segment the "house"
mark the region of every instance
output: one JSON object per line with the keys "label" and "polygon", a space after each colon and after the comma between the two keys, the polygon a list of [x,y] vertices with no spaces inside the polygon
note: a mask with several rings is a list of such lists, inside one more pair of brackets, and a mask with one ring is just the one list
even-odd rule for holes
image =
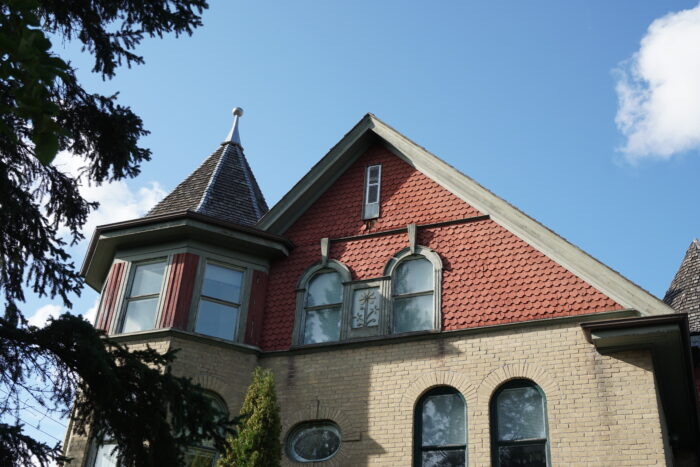
{"label": "house", "polygon": [[[81,270],[88,285],[102,293],[96,326],[128,345],[181,350],[172,370],[198,381],[221,406],[236,414],[255,366],[273,370],[282,409],[284,465],[345,466],[590,466],[697,465],[698,416],[686,317],[512,206],[370,114],[364,117],[269,211],[244,154],[239,134],[240,109],[234,109],[234,124],[224,143],[144,218],[97,227]],[[87,466],[109,465],[104,444],[69,435],[66,451]],[[191,458],[205,460],[217,454],[203,445],[191,450]]]}

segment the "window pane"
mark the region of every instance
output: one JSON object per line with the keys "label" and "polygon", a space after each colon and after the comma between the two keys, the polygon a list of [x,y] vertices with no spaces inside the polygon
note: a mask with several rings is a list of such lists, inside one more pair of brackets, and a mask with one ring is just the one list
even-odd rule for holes
{"label": "window pane", "polygon": [[[115,450],[116,444],[108,443],[99,446],[95,459],[94,467],[118,467],[117,458],[117,451]],[[114,450],[114,453],[111,452]]]}
{"label": "window pane", "polygon": [[371,185],[369,186],[368,187],[367,194],[367,198],[366,202],[369,204],[378,202],[379,186],[377,185]]}
{"label": "window pane", "polygon": [[422,467],[464,467],[466,464],[465,450],[459,450],[431,451],[423,452],[422,459]]}
{"label": "window pane", "polygon": [[393,277],[394,294],[399,295],[403,294],[421,292],[433,290],[433,286],[434,270],[431,262],[424,258],[404,261],[397,267]]}
{"label": "window pane", "polygon": [[131,297],[143,295],[158,294],[160,291],[166,264],[163,260],[163,262],[152,263],[137,265],[133,281],[130,295]]}
{"label": "window pane", "polygon": [[424,400],[422,410],[422,446],[434,446],[457,445],[466,444],[466,417],[464,403],[461,397],[457,394],[443,394],[428,397]]}
{"label": "window pane", "polygon": [[379,216],[379,204],[377,203],[373,203],[371,204],[365,204],[363,212],[363,218],[368,219],[375,218]]}
{"label": "window pane", "polygon": [[518,387],[516,388],[506,389],[500,392],[497,399],[497,415],[498,439],[502,441],[510,441],[524,439],[540,439],[545,438],[544,407],[542,397],[539,391],[533,387]]}
{"label": "window pane", "polygon": [[368,183],[370,184],[374,183],[378,183],[379,180],[380,166],[372,166],[368,168]]}
{"label": "window pane", "polygon": [[185,467],[214,467],[217,456],[216,451],[194,448],[189,448],[185,455]]}
{"label": "window pane", "polygon": [[291,454],[296,460],[307,461],[327,459],[337,452],[340,446],[340,437],[339,432],[332,424],[316,424],[314,425],[308,425],[297,430],[291,437]]}
{"label": "window pane", "polygon": [[206,300],[201,298],[196,323],[195,332],[225,339],[232,340],[235,338],[236,330],[238,322],[238,308]]}
{"label": "window pane", "polygon": [[352,328],[374,327],[379,325],[379,310],[381,298],[379,292],[379,287],[372,287],[370,288],[353,290],[351,325]]}
{"label": "window pane", "polygon": [[240,303],[240,292],[243,276],[243,272],[236,270],[212,264],[206,264],[205,271],[201,294],[210,297],[235,303]]}
{"label": "window pane", "polygon": [[340,303],[342,300],[342,285],[339,273],[332,272],[330,273],[324,273],[316,275],[311,281],[308,288],[306,301],[306,306],[315,306]]}
{"label": "window pane", "polygon": [[516,446],[500,446],[498,450],[499,462],[499,467],[546,467],[546,453],[544,445],[520,445]]}
{"label": "window pane", "polygon": [[312,310],[306,311],[305,327],[304,332],[304,342],[305,344],[335,341],[339,340],[340,328],[340,311],[337,307],[332,309],[328,309]]}
{"label": "window pane", "polygon": [[158,297],[139,300],[132,300],[128,303],[123,325],[122,332],[134,332],[144,330],[153,329],[155,325],[156,312],[158,303]]}
{"label": "window pane", "polygon": [[397,333],[433,329],[433,294],[394,300],[393,323],[394,332]]}

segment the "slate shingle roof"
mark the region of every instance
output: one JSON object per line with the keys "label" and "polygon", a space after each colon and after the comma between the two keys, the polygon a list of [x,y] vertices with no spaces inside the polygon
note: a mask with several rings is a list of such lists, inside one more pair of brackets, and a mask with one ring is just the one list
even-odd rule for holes
{"label": "slate shingle roof", "polygon": [[269,209],[239,143],[225,142],[167,196],[154,207],[146,216],[147,217],[185,211],[192,211],[225,221],[248,226],[254,225]]}
{"label": "slate shingle roof", "polygon": [[690,332],[700,332],[700,242],[696,239],[691,244],[687,251],[682,263],[671,284],[664,298],[664,302],[671,306],[677,311],[688,313]]}

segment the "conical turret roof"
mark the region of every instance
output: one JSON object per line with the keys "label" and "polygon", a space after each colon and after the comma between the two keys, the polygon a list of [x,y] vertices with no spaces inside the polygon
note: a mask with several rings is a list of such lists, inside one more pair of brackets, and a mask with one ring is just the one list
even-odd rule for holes
{"label": "conical turret roof", "polygon": [[700,242],[696,239],[691,244],[687,251],[682,263],[673,280],[664,298],[665,302],[677,311],[687,313],[691,332],[700,332]]}
{"label": "conical turret roof", "polygon": [[216,151],[210,156],[168,195],[149,212],[146,217],[169,214],[186,211],[194,212],[224,221],[249,226],[254,225],[268,210],[267,204],[248,163],[241,145],[238,128],[239,120],[243,113],[242,109],[235,107],[233,125],[226,139]]}

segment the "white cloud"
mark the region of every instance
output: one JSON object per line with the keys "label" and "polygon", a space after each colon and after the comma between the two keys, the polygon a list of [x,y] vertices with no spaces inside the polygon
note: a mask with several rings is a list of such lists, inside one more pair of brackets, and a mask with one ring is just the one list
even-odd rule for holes
{"label": "white cloud", "polygon": [[676,154],[700,148],[700,4],[694,8],[668,14],[654,21],[641,41],[639,50],[616,70],[617,80],[618,110],[615,123],[626,138],[626,143],[621,149],[630,162],[645,157],[667,159]]}
{"label": "white cloud", "polygon": [[59,316],[64,310],[62,306],[54,304],[48,304],[42,306],[28,319],[28,323],[33,326],[42,327],[46,324],[47,320],[51,317],[55,318]]}
{"label": "white cloud", "polygon": [[[116,222],[138,218],[142,216],[167,194],[158,182],[152,181],[134,191],[123,181],[105,183],[101,185],[87,184],[82,176],[81,194],[86,200],[99,202],[101,206],[90,214],[86,223],[83,228],[83,232],[88,240],[96,226]],[[60,152],[52,163],[61,170],[74,176],[78,176],[83,160],[66,152]],[[61,232],[66,235],[67,230]]]}
{"label": "white cloud", "polygon": [[99,298],[100,297],[96,298],[94,303],[92,307],[86,311],[83,315],[83,318],[87,320],[89,322],[94,325],[98,307],[99,305]]}

